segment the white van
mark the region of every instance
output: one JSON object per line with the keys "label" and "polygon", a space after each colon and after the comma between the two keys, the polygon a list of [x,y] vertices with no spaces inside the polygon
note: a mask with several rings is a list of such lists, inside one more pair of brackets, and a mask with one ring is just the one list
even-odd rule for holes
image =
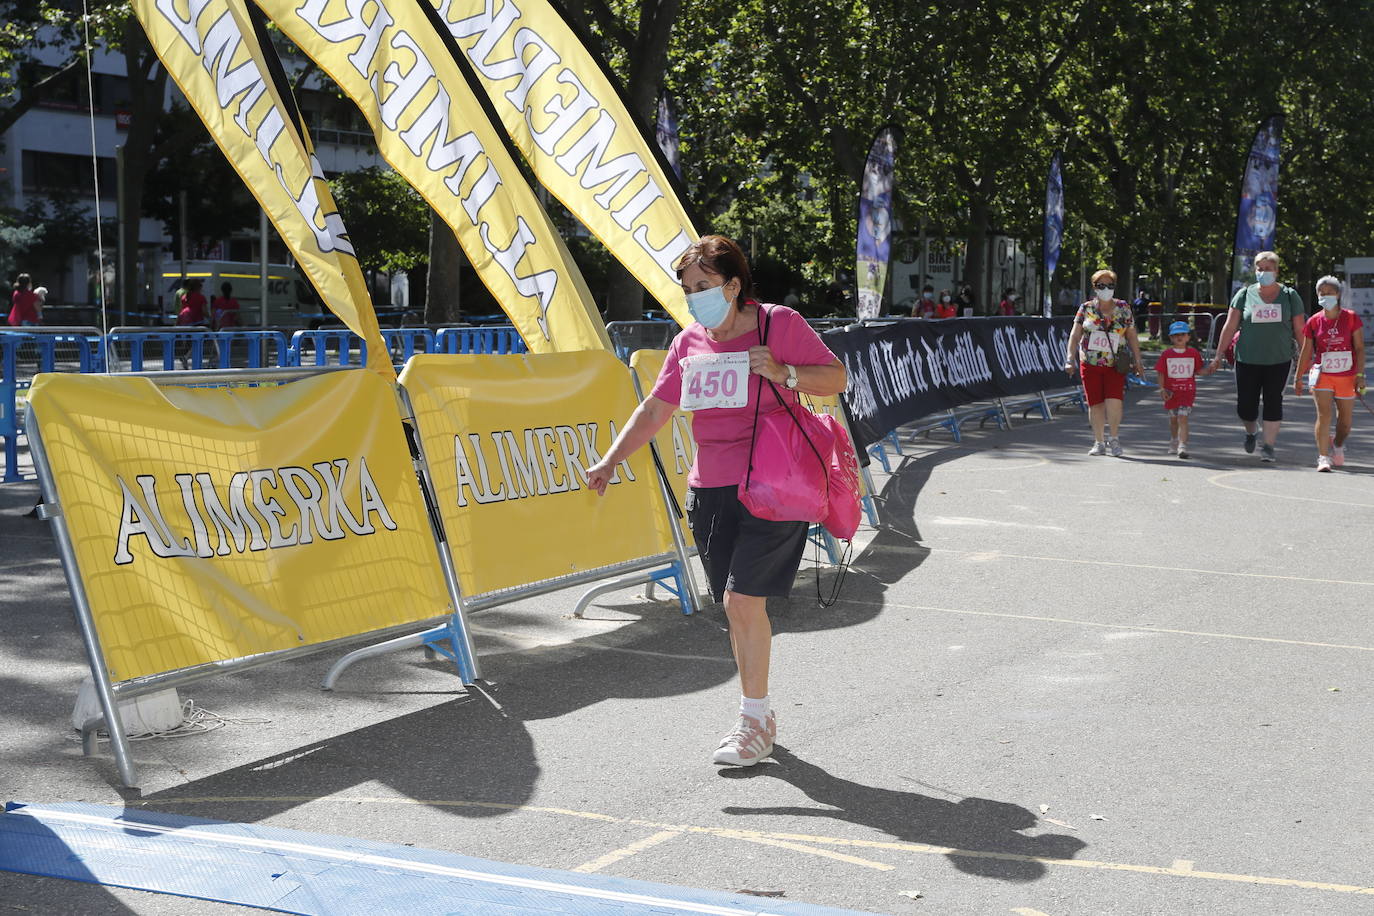
{"label": "white van", "polygon": [[[179,310],[175,296],[182,279],[200,279],[209,315],[209,303],[220,294],[223,282],[231,283],[233,290],[232,295],[240,304],[238,326],[251,330],[261,326],[261,278],[260,265],[254,262],[212,261],[197,260],[186,262],[184,275],[180,260],[165,260],[162,265],[158,293],[164,303],[163,311],[174,324]],[[300,328],[318,322],[323,309],[315,292],[294,265],[268,264],[267,327]]]}

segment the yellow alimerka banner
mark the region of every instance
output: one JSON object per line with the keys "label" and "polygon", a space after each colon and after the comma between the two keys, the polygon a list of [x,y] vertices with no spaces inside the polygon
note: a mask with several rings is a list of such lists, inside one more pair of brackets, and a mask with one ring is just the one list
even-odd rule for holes
{"label": "yellow alimerka banner", "polygon": [[477,74],[504,127],[531,166],[538,180],[575,215],[683,327],[691,323],[672,264],[697,236],[668,176],[605,72],[548,0],[419,0],[431,4]]}
{"label": "yellow alimerka banner", "polygon": [[134,0],[132,4],[156,53],[229,161],[247,184],[331,312],[367,343],[367,366],[390,380],[395,377],[354,250],[304,132],[274,82],[265,55],[276,52],[260,45],[242,0]]}
{"label": "yellow alimerka banner", "polygon": [[272,388],[216,389],[156,386],[150,379],[52,374],[37,376],[30,397],[110,675],[118,681],[220,660],[296,647],[441,616],[449,605],[431,529],[401,426],[394,385],[370,371],[338,371]]}
{"label": "yellow alimerka banner", "polygon": [[462,592],[474,596],[667,552],[673,547],[656,522],[664,508],[652,463],[643,450],[619,466],[603,497],[586,487],[585,469],[598,461],[636,405],[626,367],[605,351],[533,355],[413,356],[399,379],[409,395]]}
{"label": "yellow alimerka banner", "polygon": [[416,0],[258,0],[258,7],[356,103],[374,131],[381,155],[421,194],[452,229],[477,272],[533,352],[610,349],[610,341],[587,286],[559,234],[520,171],[499,129],[494,125],[440,35]]}
{"label": "yellow alimerka banner", "polygon": [[[664,468],[680,507],[685,511],[688,474],[695,458],[696,446],[689,412],[678,409],[656,435],[655,440]],[[637,378],[644,396],[648,397],[665,361],[668,350],[639,349],[631,354],[630,365]],[[688,546],[695,542],[684,518],[679,526]],[[666,536],[672,534],[665,529]]]}

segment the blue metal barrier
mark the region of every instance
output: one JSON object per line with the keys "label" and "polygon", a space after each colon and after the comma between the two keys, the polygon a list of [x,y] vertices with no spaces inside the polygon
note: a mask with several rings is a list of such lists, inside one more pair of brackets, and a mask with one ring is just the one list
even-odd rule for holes
{"label": "blue metal barrier", "polygon": [[513,326],[489,326],[487,327],[447,328],[438,332],[437,337],[438,352],[449,354],[508,354],[529,352],[526,344]]}
{"label": "blue metal barrier", "polygon": [[15,482],[23,479],[18,470],[18,436],[21,432],[20,415],[17,402],[18,397],[17,356],[20,345],[34,339],[29,335],[7,332],[0,335],[0,372],[4,373],[0,381],[0,437],[3,437],[5,462],[3,482]]}
{"label": "blue metal barrier", "polygon": [[383,328],[380,332],[394,365],[402,365],[417,353],[438,353],[436,335],[432,330],[425,328],[406,328],[390,329]]}
{"label": "blue metal barrier", "polygon": [[[290,349],[290,365],[301,367],[312,365],[318,367],[333,365],[345,366],[366,363],[366,345],[362,338],[347,329],[298,330],[291,338]],[[305,351],[308,345],[313,362],[307,363]],[[330,362],[331,349],[336,358]]]}
{"label": "blue metal barrier", "polygon": [[181,331],[154,329],[142,330],[116,329],[107,336],[108,362],[112,368],[123,359],[119,356],[121,346],[128,346],[128,371],[137,372],[160,368],[165,371],[177,369],[199,369],[210,368],[205,359],[211,332],[204,330],[187,330]]}
{"label": "blue metal barrier", "polygon": [[0,481],[15,482],[25,480],[18,467],[18,438],[23,432],[23,407],[21,403],[31,385],[33,374],[74,369],[82,373],[103,372],[103,349],[100,335],[76,329],[69,331],[0,331],[0,403],[0,436],[4,441],[4,471]]}
{"label": "blue metal barrier", "polygon": [[[290,342],[283,331],[235,330],[214,332],[210,335],[218,352],[214,368],[285,368],[291,365]],[[235,359],[238,352],[242,353],[242,360],[236,364]]]}

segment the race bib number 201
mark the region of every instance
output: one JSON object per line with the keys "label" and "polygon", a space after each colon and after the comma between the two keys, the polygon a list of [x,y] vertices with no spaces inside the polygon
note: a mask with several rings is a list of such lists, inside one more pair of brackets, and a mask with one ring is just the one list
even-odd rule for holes
{"label": "race bib number 201", "polygon": [[708,354],[686,357],[680,361],[682,373],[681,409],[691,411],[713,408],[737,408],[746,406],[748,401],[749,356],[747,352],[742,353]]}

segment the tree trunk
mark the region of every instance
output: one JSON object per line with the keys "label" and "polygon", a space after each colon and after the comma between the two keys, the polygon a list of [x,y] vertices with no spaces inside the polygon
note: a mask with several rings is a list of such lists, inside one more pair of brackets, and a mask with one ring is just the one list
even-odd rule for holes
{"label": "tree trunk", "polygon": [[432,212],[429,241],[429,260],[426,278],[426,291],[424,309],[424,322],[431,325],[450,324],[461,320],[461,305],[460,284],[463,253],[455,235],[451,229],[437,214]]}
{"label": "tree trunk", "polygon": [[972,287],[975,314],[987,314],[990,307],[990,302],[985,295],[984,282],[987,271],[986,258],[986,241],[991,218],[991,208],[989,198],[981,192],[970,197],[970,224],[964,264],[964,283]]}
{"label": "tree trunk", "polygon": [[[135,311],[140,304],[137,300],[137,272],[142,202],[146,176],[152,164],[152,152],[158,120],[162,112],[166,89],[167,72],[159,64],[137,21],[131,16],[125,30],[125,54],[130,102],[130,124],[124,139],[124,200],[126,210],[122,234],[123,256],[118,268],[119,301],[126,311]],[[167,295],[157,270],[152,285],[153,305],[159,295]]]}

